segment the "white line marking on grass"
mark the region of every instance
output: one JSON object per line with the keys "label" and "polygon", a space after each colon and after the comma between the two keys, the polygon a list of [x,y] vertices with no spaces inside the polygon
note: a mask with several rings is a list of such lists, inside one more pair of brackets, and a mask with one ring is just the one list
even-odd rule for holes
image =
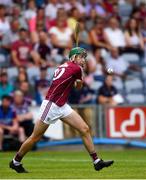
{"label": "white line marking on grass", "polygon": [[[93,162],[91,160],[85,159],[71,159],[67,158],[69,159],[57,158],[49,158],[51,157],[46,158],[40,157],[41,158],[37,157],[26,157],[25,160],[36,160],[40,161],[38,160],[45,161],[50,161],[55,162],[59,160],[61,162]],[[114,159],[114,161],[119,162],[144,162],[145,164],[146,160],[142,159],[133,159],[129,160],[125,159]],[[1,157],[1,159],[9,159],[11,158],[5,157]],[[106,160],[108,160],[107,158]]]}

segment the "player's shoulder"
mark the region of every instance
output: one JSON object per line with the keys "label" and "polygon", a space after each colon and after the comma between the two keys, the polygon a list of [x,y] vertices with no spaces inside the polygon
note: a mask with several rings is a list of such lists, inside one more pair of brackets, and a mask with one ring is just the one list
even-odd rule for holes
{"label": "player's shoulder", "polygon": [[75,73],[79,71],[81,71],[81,67],[75,63],[71,61],[68,61],[63,64],[58,67],[62,69],[63,68],[64,68],[70,72]]}
{"label": "player's shoulder", "polygon": [[81,67],[77,64],[72,61],[68,61],[69,66],[75,70],[81,70]]}

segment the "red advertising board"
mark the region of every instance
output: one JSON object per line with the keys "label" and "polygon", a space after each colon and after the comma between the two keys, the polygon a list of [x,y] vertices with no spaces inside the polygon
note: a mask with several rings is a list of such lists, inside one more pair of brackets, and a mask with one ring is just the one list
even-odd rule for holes
{"label": "red advertising board", "polygon": [[107,136],[111,138],[146,138],[146,107],[131,107],[127,106],[129,107],[110,107],[106,109],[106,120]]}

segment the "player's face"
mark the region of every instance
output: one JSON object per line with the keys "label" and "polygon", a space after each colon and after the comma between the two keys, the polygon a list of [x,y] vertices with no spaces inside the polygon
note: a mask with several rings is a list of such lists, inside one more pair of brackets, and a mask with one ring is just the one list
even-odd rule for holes
{"label": "player's face", "polygon": [[86,61],[86,57],[81,54],[82,55],[76,55],[75,60],[77,64],[83,67],[85,67]]}

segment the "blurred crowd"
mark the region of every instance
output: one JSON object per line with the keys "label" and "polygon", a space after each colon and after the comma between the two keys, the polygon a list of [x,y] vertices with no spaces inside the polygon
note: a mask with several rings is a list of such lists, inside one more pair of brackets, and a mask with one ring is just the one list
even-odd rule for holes
{"label": "blurred crowd", "polygon": [[[79,46],[88,49],[88,56],[83,89],[77,92],[74,88],[69,96],[69,104],[104,104],[115,105],[126,102],[125,95],[125,89],[124,82],[129,78],[137,76],[141,78],[142,68],[146,66],[146,1],[144,0],[63,0],[0,0],[0,99],[1,103],[0,110],[0,119],[9,118],[5,116],[13,117],[10,122],[4,123],[0,120],[0,150],[1,148],[1,138],[5,131],[9,131],[13,134],[18,134],[20,141],[23,141],[31,133],[33,126],[32,121],[33,117],[29,109],[29,106],[40,105],[46,94],[47,90],[50,85],[55,68],[59,65],[68,60],[68,53],[71,48],[75,46],[75,39],[74,32],[77,22],[80,23]],[[130,61],[125,57],[131,57]],[[10,103],[13,107],[8,107]]]}

